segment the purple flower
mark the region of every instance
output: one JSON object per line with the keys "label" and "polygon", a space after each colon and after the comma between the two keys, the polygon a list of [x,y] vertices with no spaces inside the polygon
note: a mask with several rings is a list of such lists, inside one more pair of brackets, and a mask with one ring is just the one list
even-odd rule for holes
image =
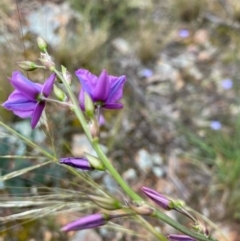
{"label": "purple flower", "polygon": [[183,30],[179,30],[178,35],[182,38],[187,38],[189,35],[189,31],[186,29],[181,29]]}
{"label": "purple flower", "polygon": [[84,110],[84,92],[87,92],[92,99],[96,106],[100,106],[107,109],[120,109],[124,106],[119,102],[122,97],[123,87],[127,77],[123,76],[117,77],[108,75],[107,71],[105,70],[102,71],[99,77],[96,76],[85,69],[78,69],[75,73],[79,80],[82,86],[79,98],[81,108]]}
{"label": "purple flower", "polygon": [[15,89],[6,102],[3,103],[2,106],[7,109],[13,111],[13,113],[21,118],[27,118],[32,117],[31,124],[32,128],[35,128],[39,120],[43,110],[45,106],[45,102],[42,98],[48,97],[52,91],[55,78],[55,74],[50,75],[50,76],[43,85],[35,83],[29,80],[18,71],[12,72],[12,76],[13,77],[9,78],[10,82]]}
{"label": "purple flower", "polygon": [[211,122],[210,125],[211,129],[216,130],[220,130],[222,128],[222,124],[218,121],[215,120]]}
{"label": "purple flower", "polygon": [[171,234],[169,236],[168,234],[168,239],[171,241],[197,241],[197,240],[189,236],[185,235]]}
{"label": "purple flower", "polygon": [[69,231],[73,231],[87,229],[98,227],[106,224],[108,220],[108,216],[105,214],[97,213],[99,214],[94,214],[87,216],[81,218],[64,226],[61,230],[67,232]]}
{"label": "purple flower", "polygon": [[166,210],[170,210],[174,208],[171,207],[171,201],[167,198],[161,194],[149,188],[145,187],[141,187],[140,190],[145,194],[152,200],[160,206]]}
{"label": "purple flower", "polygon": [[139,75],[142,77],[148,78],[152,76],[153,74],[153,70],[152,70],[148,68],[145,68],[143,69],[139,72]]}
{"label": "purple flower", "polygon": [[88,160],[84,158],[77,158],[71,157],[67,157],[65,158],[61,158],[59,162],[62,164],[63,164],[76,168],[84,170],[91,170],[93,169],[90,164]]}
{"label": "purple flower", "polygon": [[228,90],[232,88],[233,84],[232,80],[230,79],[223,79],[221,82],[222,87],[226,90]]}

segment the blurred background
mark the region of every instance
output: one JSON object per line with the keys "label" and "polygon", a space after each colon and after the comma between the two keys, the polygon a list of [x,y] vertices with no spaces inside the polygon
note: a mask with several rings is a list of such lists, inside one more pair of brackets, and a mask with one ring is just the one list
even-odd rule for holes
{"label": "blurred background", "polygon": [[[57,65],[65,65],[71,73],[81,67],[86,68],[98,75],[104,67],[112,75],[127,75],[127,82],[124,92],[124,109],[118,112],[108,111],[104,113],[106,121],[101,134],[101,141],[114,164],[127,182],[136,190],[144,185],[170,196],[184,200],[188,205],[208,218],[220,228],[216,230],[207,223],[210,232],[219,240],[240,241],[239,231],[240,213],[240,76],[239,72],[240,54],[240,1],[236,0],[92,0],[85,1],[77,0],[54,1],[38,0],[1,0],[0,5],[0,103],[4,102],[12,90],[7,79],[13,70],[17,70],[16,61],[28,60],[35,61],[40,57],[35,38],[40,35],[49,44],[49,50]],[[90,148],[75,117],[70,115],[67,111],[56,106],[50,106],[48,114],[49,129],[43,128],[32,131],[27,120],[22,120],[0,107],[1,120],[22,134],[45,148],[55,152],[58,157],[71,153],[75,156],[80,156],[83,150]],[[34,218],[22,220],[2,218],[0,240],[14,241],[31,240],[55,241],[68,240],[144,240],[136,236],[106,229],[94,230],[66,235],[61,233],[59,229],[71,215],[78,217],[79,213],[59,214],[40,219]],[[33,196],[40,193],[60,195],[66,190],[81,190],[83,184],[61,167],[51,164],[0,184],[3,202],[12,198]],[[1,175],[42,162],[37,152],[0,127],[0,155],[34,156],[32,159],[1,157],[0,167]],[[93,174],[93,178],[124,200],[124,194],[106,174]],[[43,82],[48,75],[39,70],[27,74],[31,80]],[[0,206],[0,216],[5,217],[19,210]],[[138,232],[138,225],[129,223],[126,219],[124,224]],[[172,217],[182,223],[187,222],[171,212]],[[163,232],[173,232],[171,228],[161,225]],[[79,91],[78,81],[73,77],[73,83]],[[158,227],[160,223],[152,221]],[[221,232],[228,238],[224,239]]]}

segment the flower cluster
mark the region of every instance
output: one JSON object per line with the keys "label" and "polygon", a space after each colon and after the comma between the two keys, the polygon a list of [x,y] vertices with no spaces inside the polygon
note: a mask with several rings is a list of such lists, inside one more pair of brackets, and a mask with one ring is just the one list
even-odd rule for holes
{"label": "flower cluster", "polygon": [[[56,75],[54,74],[50,75],[43,85],[33,82],[27,78],[18,71],[12,72],[12,76],[13,77],[9,78],[10,82],[15,89],[9,97],[7,101],[2,104],[3,107],[13,112],[13,113],[21,118],[31,118],[31,124],[32,128],[35,128],[40,118],[45,106],[47,100],[53,89],[54,82]],[[88,94],[92,100],[96,108],[116,109],[120,109],[124,106],[119,101],[121,100],[126,77],[124,76],[117,77],[109,75],[106,70],[103,70],[99,77],[96,76],[85,69],[80,69],[75,72],[80,82],[82,87],[79,96],[79,103],[82,110],[85,110],[84,93]]]}

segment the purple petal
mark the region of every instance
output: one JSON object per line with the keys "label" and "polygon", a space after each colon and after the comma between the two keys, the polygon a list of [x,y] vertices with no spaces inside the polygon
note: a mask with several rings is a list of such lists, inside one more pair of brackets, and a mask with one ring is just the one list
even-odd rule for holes
{"label": "purple petal", "polygon": [[113,76],[109,76],[110,80],[110,89],[108,97],[106,102],[109,103],[113,103],[118,101],[122,98],[123,88],[126,81],[126,76],[115,77]]}
{"label": "purple petal", "polygon": [[107,103],[103,105],[103,108],[108,109],[122,109],[123,108],[123,104],[119,103],[111,103],[109,104]]}
{"label": "purple petal", "polygon": [[3,107],[9,110],[13,110],[26,111],[31,110],[33,111],[37,103],[36,101],[31,101],[28,99],[22,94],[19,91],[15,90],[9,97],[7,101],[2,104]]}
{"label": "purple petal", "polygon": [[210,125],[211,129],[216,130],[220,130],[222,127],[222,125],[219,121],[215,120],[211,122]]}
{"label": "purple petal", "polygon": [[21,118],[28,118],[32,116],[33,110],[24,111],[12,110],[14,114],[20,117]]}
{"label": "purple petal", "polygon": [[93,100],[96,101],[101,101],[105,102],[108,97],[109,93],[109,81],[108,74],[106,70],[103,70],[99,77],[96,85],[94,89],[93,96]]}
{"label": "purple petal", "polygon": [[51,74],[50,76],[45,82],[42,89],[42,92],[45,97],[48,97],[51,93],[53,89],[53,85],[55,80],[56,75],[55,74]]}
{"label": "purple petal", "polygon": [[9,79],[12,85],[20,92],[26,97],[31,100],[36,100],[37,95],[41,92],[41,90],[38,85],[29,80],[18,71],[16,71],[12,73],[12,77]]}
{"label": "purple petal", "polygon": [[35,128],[40,118],[42,113],[45,106],[45,102],[38,102],[34,110],[32,115],[31,126],[34,129]]}
{"label": "purple petal", "polygon": [[93,91],[98,79],[97,76],[94,75],[87,70],[85,69],[80,69],[75,72],[75,73],[79,80],[81,84],[83,89],[92,97],[93,97]]}
{"label": "purple petal", "polygon": [[103,225],[107,223],[107,221],[103,214],[95,214],[87,216],[86,216],[79,219],[75,221],[68,224],[61,229],[62,231],[66,231],[66,232],[76,230],[88,229],[98,227]]}
{"label": "purple petal", "polygon": [[73,167],[76,168],[84,170],[91,170],[93,169],[90,165],[89,161],[87,159],[83,158],[65,157],[67,158],[61,158],[59,162],[62,164],[68,165]]}
{"label": "purple petal", "polygon": [[8,110],[13,111],[14,114],[22,118],[27,118],[31,116],[34,109],[37,103],[38,102],[32,101],[31,101],[28,99],[22,94],[19,91],[15,90],[9,97],[7,101],[2,104],[2,106]]}
{"label": "purple petal", "polygon": [[183,30],[179,30],[178,35],[182,38],[187,38],[189,35],[189,31],[186,29],[181,29]]}

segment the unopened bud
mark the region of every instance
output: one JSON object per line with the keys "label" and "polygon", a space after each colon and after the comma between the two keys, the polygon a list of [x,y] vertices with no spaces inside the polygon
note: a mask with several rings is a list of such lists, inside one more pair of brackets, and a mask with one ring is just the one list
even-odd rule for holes
{"label": "unopened bud", "polygon": [[55,65],[55,63],[54,63],[49,55],[44,53],[41,53],[41,55],[39,59],[44,66],[48,69],[52,71],[54,69]]}
{"label": "unopened bud", "polygon": [[94,104],[90,96],[85,92],[84,93],[84,101],[85,111],[86,115],[90,118],[93,118],[95,109]]}
{"label": "unopened bud", "polygon": [[53,87],[53,91],[58,100],[62,101],[66,101],[67,97],[65,93],[59,88],[55,85]]}
{"label": "unopened bud", "polygon": [[43,38],[39,37],[37,37],[37,43],[39,48],[42,52],[46,52],[47,48],[47,44]]}
{"label": "unopened bud", "polygon": [[98,214],[94,214],[83,217],[64,226],[61,230],[66,232],[70,231],[74,231],[86,229],[95,228],[106,224],[109,219],[110,219],[108,214],[102,213],[96,213]]}
{"label": "unopened bud", "polygon": [[185,235],[174,234],[170,234],[169,236],[168,234],[168,240],[171,241],[197,241],[197,240],[189,236]]}
{"label": "unopened bud", "polygon": [[[66,81],[70,86],[72,81],[72,76],[71,75],[63,65],[61,66],[62,72],[62,76]],[[61,79],[60,81],[62,82]]]}
{"label": "unopened bud", "polygon": [[92,195],[88,195],[88,196],[91,200],[92,201],[97,205],[102,208],[103,208],[107,210],[114,210],[118,209],[122,207],[121,203],[117,200],[110,198],[103,197]]}
{"label": "unopened bud", "polygon": [[90,164],[93,168],[99,170],[103,170],[101,171],[105,170],[105,167],[101,161],[101,160],[96,157],[91,155],[87,153],[85,153],[85,156],[87,160],[88,160]]}
{"label": "unopened bud", "polygon": [[18,66],[24,70],[28,71],[32,71],[36,69],[37,69],[37,65],[33,62],[29,61],[19,61],[21,62],[17,62]]}

